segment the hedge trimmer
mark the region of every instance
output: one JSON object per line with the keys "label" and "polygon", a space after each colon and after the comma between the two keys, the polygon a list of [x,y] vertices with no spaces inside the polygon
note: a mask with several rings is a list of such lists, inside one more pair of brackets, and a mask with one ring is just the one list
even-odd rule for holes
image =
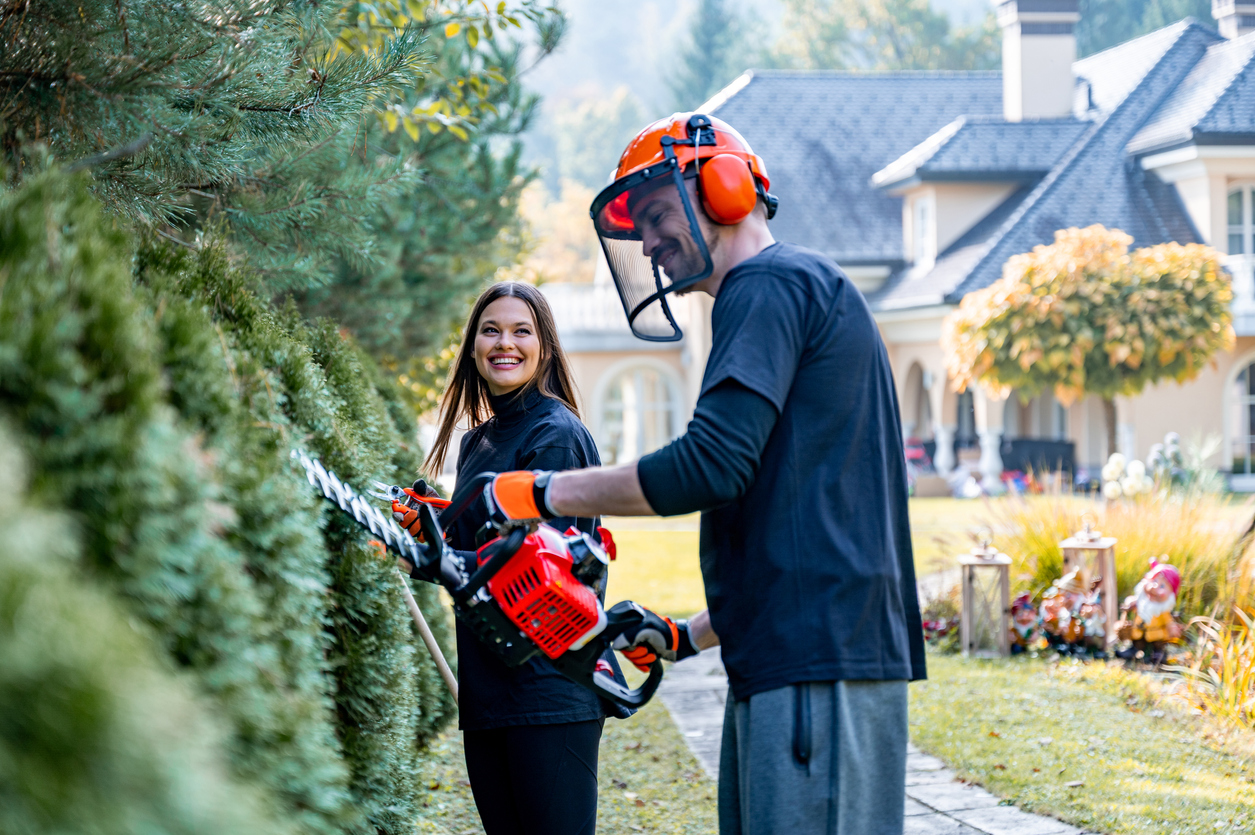
{"label": "hedge trimmer", "polygon": [[[305,468],[308,480],[328,500],[373,534],[386,549],[413,566],[412,577],[438,583],[451,594],[456,617],[509,666],[517,666],[542,653],[565,677],[622,706],[635,709],[647,703],[663,679],[662,660],[652,662],[646,681],[635,689],[619,684],[598,662],[617,636],[641,625],[647,614],[637,604],[626,601],[605,610],[595,589],[604,588],[607,567],[613,556],[613,540],[603,545],[589,535],[572,528],[563,533],[546,524],[509,522],[491,527],[490,539],[478,551],[478,565],[469,567],[444,541],[443,529],[479,500],[494,474],[481,474],[460,487],[438,518],[432,504],[407,495],[405,502],[418,512],[422,534],[417,540],[317,461],[296,450],[291,455]],[[374,495],[390,500],[407,492],[380,484],[386,491]],[[433,640],[429,645],[438,664],[443,660]]]}

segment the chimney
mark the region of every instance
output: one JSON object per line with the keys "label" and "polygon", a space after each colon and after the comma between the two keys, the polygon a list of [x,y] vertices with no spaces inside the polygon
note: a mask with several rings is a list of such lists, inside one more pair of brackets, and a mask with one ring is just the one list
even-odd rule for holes
{"label": "chimney", "polygon": [[1009,121],[1044,118],[1063,118],[1072,115],[1074,92],[1073,62],[1077,59],[1074,27],[1080,18],[1078,0],[997,0],[997,20],[1003,32],[1003,64],[1004,116]]}
{"label": "chimney", "polygon": [[1241,0],[1212,0],[1212,15],[1216,19],[1220,33],[1226,38],[1233,39],[1247,34],[1255,30],[1255,2],[1245,2]]}

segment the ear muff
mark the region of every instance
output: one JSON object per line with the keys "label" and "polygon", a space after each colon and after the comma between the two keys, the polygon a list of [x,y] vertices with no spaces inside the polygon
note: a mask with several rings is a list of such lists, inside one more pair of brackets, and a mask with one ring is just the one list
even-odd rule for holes
{"label": "ear muff", "polygon": [[746,161],[742,158],[732,154],[719,154],[702,161],[700,165],[699,184],[703,206],[707,214],[714,222],[724,225],[732,225],[743,221],[754,209],[758,195],[754,177]]}

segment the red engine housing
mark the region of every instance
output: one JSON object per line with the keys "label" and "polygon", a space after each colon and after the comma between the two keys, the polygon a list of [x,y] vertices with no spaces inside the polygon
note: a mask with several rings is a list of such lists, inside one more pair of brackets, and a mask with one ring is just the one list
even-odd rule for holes
{"label": "red engine housing", "polygon": [[573,560],[563,536],[555,529],[543,525],[525,539],[519,551],[487,584],[488,591],[506,616],[550,658],[555,659],[605,623],[604,611],[594,591],[579,581],[572,573]]}

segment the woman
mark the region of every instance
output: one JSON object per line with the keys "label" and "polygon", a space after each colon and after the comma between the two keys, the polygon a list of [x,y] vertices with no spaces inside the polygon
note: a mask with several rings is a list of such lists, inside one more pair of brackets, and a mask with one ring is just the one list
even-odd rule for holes
{"label": "woman", "polygon": [[[459,622],[457,629],[460,727],[464,733],[465,757],[474,798],[487,835],[583,835],[595,831],[598,747],[605,716],[616,709],[558,673],[545,657],[535,658],[518,668],[508,668]],[[562,470],[600,465],[600,458],[589,432],[579,419],[574,389],[550,309],[542,294],[532,285],[510,282],[495,284],[480,296],[473,309],[443,398],[440,430],[424,468],[432,476],[441,471],[455,427],[465,418],[473,428],[462,439],[457,468],[458,483],[485,471]],[[447,541],[474,565],[475,536],[487,517],[484,508],[475,505],[452,524]],[[571,525],[593,534],[599,520],[564,518],[549,523],[561,531]],[[611,655],[615,678],[622,678]]]}

